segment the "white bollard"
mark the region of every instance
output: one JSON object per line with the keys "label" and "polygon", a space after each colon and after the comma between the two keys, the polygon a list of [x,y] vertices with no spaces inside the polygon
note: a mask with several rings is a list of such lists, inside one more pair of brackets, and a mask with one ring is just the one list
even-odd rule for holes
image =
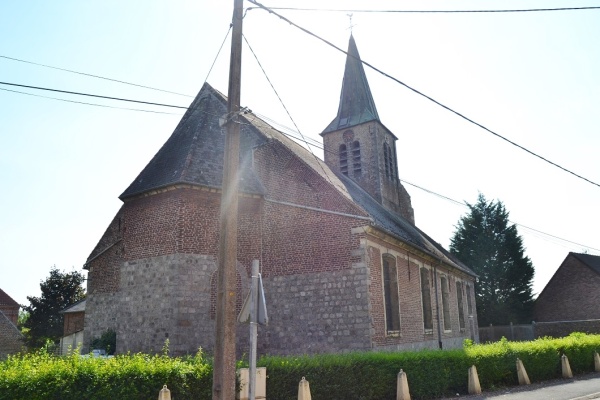
{"label": "white bollard", "polygon": [[171,396],[170,391],[167,387],[167,385],[165,384],[159,393],[158,400],[171,400]]}
{"label": "white bollard", "polygon": [[306,377],[302,377],[302,379],[299,384],[298,393],[298,400],[312,400],[310,391],[309,382],[304,378]]}
{"label": "white bollard", "polygon": [[517,372],[519,385],[529,385],[530,383],[530,379],[529,381],[528,375],[522,362],[519,358],[517,358],[516,363]]}
{"label": "white bollard", "polygon": [[572,378],[573,376],[570,366],[569,360],[568,360],[567,356],[563,354],[561,358],[562,374],[563,378]]}
{"label": "white bollard", "polygon": [[411,398],[410,396],[406,373],[401,369],[397,376],[397,395],[396,400],[410,400]]}
{"label": "white bollard", "polygon": [[474,364],[473,366],[469,368],[468,373],[468,390],[469,394],[481,394],[482,391],[478,377],[477,370]]}
{"label": "white bollard", "polygon": [[595,370],[596,372],[600,372],[600,356],[597,351],[596,353],[595,351],[594,356],[594,362]]}

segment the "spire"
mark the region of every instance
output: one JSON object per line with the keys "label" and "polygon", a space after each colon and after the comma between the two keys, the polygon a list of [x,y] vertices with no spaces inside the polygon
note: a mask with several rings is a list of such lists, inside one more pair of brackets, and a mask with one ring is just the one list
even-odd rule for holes
{"label": "spire", "polygon": [[322,133],[326,133],[374,120],[379,120],[379,118],[366,76],[354,38],[351,33],[348,50],[338,112],[336,117],[325,129]]}

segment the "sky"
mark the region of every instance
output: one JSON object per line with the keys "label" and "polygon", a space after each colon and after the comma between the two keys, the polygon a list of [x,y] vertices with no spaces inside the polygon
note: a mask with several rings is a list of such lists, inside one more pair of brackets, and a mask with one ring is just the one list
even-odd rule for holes
{"label": "sky", "polygon": [[[265,1],[266,6],[353,10],[352,30],[362,59],[420,92],[510,140],[596,183],[600,183],[600,111],[600,45],[600,10],[505,13],[417,13],[361,12],[356,10],[479,10],[600,6],[598,0],[454,1]],[[80,271],[122,203],[118,198],[172,133],[185,110],[79,96],[0,84],[0,287],[20,304],[28,304],[26,296],[40,296],[39,284],[54,266],[65,271]],[[8,1],[0,6],[0,78],[2,82],[153,102],[187,107],[206,79],[219,91],[227,94],[230,36],[226,36],[232,16],[233,1],[214,0],[126,1]],[[459,218],[469,209],[452,201],[475,203],[480,192],[489,200],[501,200],[518,228],[535,269],[533,292],[539,294],[570,251],[600,255],[600,187],[576,177],[521,150],[381,74],[365,68],[381,121],[396,135],[400,178],[411,196],[417,226],[447,248]],[[244,35],[278,94],[279,101],[247,44],[243,43],[241,104],[276,122],[285,133],[298,128],[305,137],[321,142],[319,134],[337,114],[345,55],[270,14],[245,1]],[[350,33],[349,12],[279,10],[283,16],[346,50]],[[35,63],[178,93],[174,94],[45,67]]]}

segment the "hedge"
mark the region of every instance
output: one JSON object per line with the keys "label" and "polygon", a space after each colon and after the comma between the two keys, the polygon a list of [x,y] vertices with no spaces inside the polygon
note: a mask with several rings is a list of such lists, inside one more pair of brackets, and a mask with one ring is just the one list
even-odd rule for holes
{"label": "hedge", "polygon": [[[517,384],[516,359],[522,360],[532,382],[561,377],[560,355],[567,354],[574,375],[594,371],[593,354],[600,350],[600,335],[575,334],[561,339],[544,338],[529,342],[509,342],[505,339],[495,343],[473,345],[467,342],[463,349],[449,350],[427,350],[408,352],[369,352],[306,356],[262,357],[257,364],[267,368],[267,397],[271,400],[296,400],[299,380],[304,376],[310,383],[312,397],[316,399],[373,400],[394,400],[396,396],[396,377],[401,368],[406,372],[411,394],[414,399],[428,399],[467,393],[468,369],[472,365],[476,365],[482,389],[488,390]],[[0,399],[62,399],[100,399],[117,398],[122,400],[155,399],[163,384],[167,384],[174,399],[210,399],[212,390],[212,363],[200,354],[194,357],[172,358],[165,355],[120,355],[113,358],[87,358],[76,355],[65,357],[56,357],[41,352],[36,354],[17,355],[0,362]]]}

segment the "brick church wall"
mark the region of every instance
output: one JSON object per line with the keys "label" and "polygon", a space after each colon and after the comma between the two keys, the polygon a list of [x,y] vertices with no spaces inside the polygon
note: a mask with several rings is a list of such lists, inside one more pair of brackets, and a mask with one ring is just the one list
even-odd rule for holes
{"label": "brick church wall", "polygon": [[[441,285],[440,276],[445,275],[448,280],[449,293],[450,329],[446,331],[441,325],[442,341],[443,348],[461,347],[464,338],[469,338],[476,333],[471,331],[468,319],[466,293],[465,287],[467,283],[473,286],[473,280],[465,275],[458,276],[454,273],[442,267],[437,267],[437,279],[434,279],[434,270],[431,262],[406,250],[375,238],[370,237],[367,247],[370,271],[370,297],[374,331],[373,340],[375,348],[390,349],[438,348],[439,344],[437,311],[440,307],[440,323],[443,324]],[[400,316],[400,334],[386,334],[385,305],[383,291],[382,258],[384,254],[393,257],[397,267]],[[430,331],[425,331],[423,323],[423,308],[422,304],[420,271],[422,267],[428,268],[429,272],[433,327]],[[465,328],[461,330],[459,325],[458,302],[456,287],[457,280],[463,283],[463,307]],[[437,285],[438,297],[436,305],[434,281]]]}

